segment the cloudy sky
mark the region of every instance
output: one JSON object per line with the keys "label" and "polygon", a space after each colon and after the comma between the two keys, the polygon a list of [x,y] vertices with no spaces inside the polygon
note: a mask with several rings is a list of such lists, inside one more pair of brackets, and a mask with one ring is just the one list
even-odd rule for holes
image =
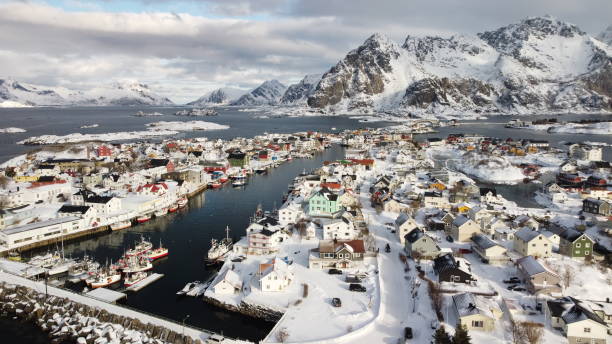
{"label": "cloudy sky", "polygon": [[384,33],[400,43],[408,35],[438,34],[448,36],[455,32],[470,34],[498,28],[529,16],[550,15],[575,24],[588,33],[596,34],[612,23],[612,0],[518,0],[506,1],[484,0],[193,0],[74,0],[12,1],[0,0],[0,76],[37,84],[82,89],[101,83],[110,83],[116,80],[139,80],[179,103],[193,100],[208,91],[221,86],[251,88],[268,79],[276,79],[287,84],[297,81],[306,74],[323,72],[374,32]]}

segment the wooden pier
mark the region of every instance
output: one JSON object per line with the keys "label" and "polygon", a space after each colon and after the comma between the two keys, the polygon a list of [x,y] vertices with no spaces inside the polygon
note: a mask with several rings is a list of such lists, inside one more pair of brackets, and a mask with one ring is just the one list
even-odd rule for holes
{"label": "wooden pier", "polygon": [[144,279],[126,288],[126,291],[134,291],[134,292],[138,291],[152,283],[158,280],[164,276],[164,274],[153,273]]}

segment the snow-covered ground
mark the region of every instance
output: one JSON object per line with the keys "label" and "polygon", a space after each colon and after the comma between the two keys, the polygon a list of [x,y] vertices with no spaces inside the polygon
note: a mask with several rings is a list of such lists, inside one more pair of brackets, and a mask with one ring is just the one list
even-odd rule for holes
{"label": "snow-covered ground", "polygon": [[9,128],[0,128],[0,133],[21,133],[26,132],[26,130],[21,128],[11,127],[7,127]]}
{"label": "snow-covered ground", "polygon": [[546,131],[553,133],[565,133],[588,134],[594,134],[607,135],[612,134],[612,122],[600,122],[598,123],[589,123],[583,124],[575,123],[557,124],[535,125],[531,125],[528,127],[529,129]]}
{"label": "snow-covered ground", "polygon": [[174,135],[182,131],[217,130],[229,129],[229,126],[217,124],[211,122],[199,121],[175,122],[162,121],[146,124],[150,128],[146,131],[118,132],[113,133],[91,134],[73,133],[65,135],[44,135],[27,138],[27,139],[17,142],[19,144],[55,144],[94,141],[108,141],[131,140],[139,139],[143,138]]}

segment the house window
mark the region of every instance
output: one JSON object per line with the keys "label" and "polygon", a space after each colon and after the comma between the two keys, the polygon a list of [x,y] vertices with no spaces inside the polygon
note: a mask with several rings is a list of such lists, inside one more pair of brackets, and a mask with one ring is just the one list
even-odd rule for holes
{"label": "house window", "polygon": [[589,255],[590,252],[589,251],[585,251],[585,255]]}
{"label": "house window", "polygon": [[576,243],[575,246],[576,248],[580,248],[581,246],[581,244],[580,243]]}
{"label": "house window", "polygon": [[480,328],[484,327],[484,322],[482,321],[472,321],[472,327],[476,327]]}
{"label": "house window", "polygon": [[584,330],[585,333],[590,333],[591,331],[591,329],[587,327],[585,327]]}
{"label": "house window", "polygon": [[590,247],[590,243],[585,243],[585,248],[589,248]]}

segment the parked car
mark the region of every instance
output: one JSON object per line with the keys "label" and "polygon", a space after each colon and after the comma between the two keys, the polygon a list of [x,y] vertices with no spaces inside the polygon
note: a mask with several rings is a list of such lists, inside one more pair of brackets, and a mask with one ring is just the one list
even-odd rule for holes
{"label": "parked car", "polygon": [[512,277],[507,280],[502,281],[507,284],[515,284],[520,282],[519,278],[517,277]]}
{"label": "parked car", "polygon": [[453,240],[452,236],[448,235],[446,238],[447,241],[450,242],[454,242],[454,238]]}
{"label": "parked car", "polygon": [[517,287],[513,288],[514,291],[518,291],[521,292],[526,291],[526,288],[522,287]]}
{"label": "parked car", "polygon": [[341,302],[340,298],[332,298],[332,301],[331,302],[334,307],[341,307]]}
{"label": "parked car", "polygon": [[413,338],[413,332],[411,327],[405,327],[404,332],[404,339],[408,340]]}
{"label": "parked car", "polygon": [[348,283],[359,283],[361,282],[361,278],[359,276],[353,275],[348,275],[345,277],[345,281]]}
{"label": "parked car", "polygon": [[515,287],[516,289],[517,285],[518,284],[512,284],[508,286],[507,289],[510,290],[514,290]]}
{"label": "parked car", "polygon": [[328,273],[332,275],[341,275],[342,273],[342,271],[338,269],[332,268],[330,269],[329,269]]}
{"label": "parked car", "polygon": [[356,283],[351,283],[349,286],[349,290],[352,291],[362,292],[366,292],[367,290],[363,285]]}

